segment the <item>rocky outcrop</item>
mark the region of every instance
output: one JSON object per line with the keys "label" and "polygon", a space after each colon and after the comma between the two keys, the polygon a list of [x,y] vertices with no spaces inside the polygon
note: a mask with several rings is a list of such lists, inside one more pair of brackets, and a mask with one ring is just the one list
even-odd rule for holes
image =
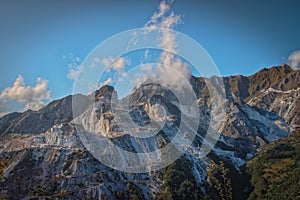
{"label": "rocky outcrop", "polygon": [[81,113],[86,107],[89,101],[89,97],[82,95],[77,94],[72,96],[70,95],[61,99],[53,101],[44,107],[37,111],[28,110],[23,113],[15,113],[9,114],[4,117],[0,119],[0,135],[4,135],[12,133],[41,133],[47,130],[56,124],[64,123],[69,122],[74,118],[72,110],[72,98],[76,98],[81,100],[81,108],[79,109]]}
{"label": "rocky outcrop", "polygon": [[[11,142],[23,135],[24,148],[18,149],[26,152],[7,178],[1,185],[13,185],[17,186],[7,190],[7,195],[18,194],[20,198],[36,197],[53,198],[61,196],[83,198],[104,198],[108,197],[112,199],[127,198],[134,194],[137,198],[150,199],[155,198],[168,187],[171,173],[177,174],[174,170],[182,170],[173,166],[168,170],[158,170],[150,173],[132,174],[111,169],[98,161],[87,151],[74,124],[80,124],[87,130],[103,137],[108,137],[112,143],[127,151],[141,153],[154,150],[163,147],[171,141],[177,133],[182,117],[188,116],[192,111],[180,104],[179,100],[171,90],[158,84],[145,83],[134,89],[132,93],[120,101],[113,87],[105,86],[88,96],[78,95],[73,96],[79,104],[75,106],[71,96],[54,101],[38,111],[27,111],[23,113],[13,113],[0,118],[0,127],[2,138],[2,155],[17,156],[9,151]],[[187,122],[184,126],[187,131],[195,131],[196,135],[192,143],[186,150],[181,164],[191,172],[185,184],[192,184],[203,192],[211,198],[216,197],[214,188],[208,182],[213,180],[207,172],[212,164],[222,166],[220,162],[224,162],[235,178],[241,176],[244,164],[253,158],[262,147],[287,135],[300,125],[299,119],[300,93],[299,70],[292,70],[287,64],[268,69],[264,69],[251,76],[234,76],[222,78],[213,77],[209,78],[203,78],[191,77],[190,82],[198,101],[200,121],[197,130],[192,129]],[[220,137],[210,153],[205,158],[201,158],[202,148],[211,120],[226,122],[220,131]],[[225,108],[225,116],[221,119],[217,109],[212,109],[212,102],[213,96],[206,85],[223,80],[227,99],[217,101],[217,106]],[[156,130],[161,130],[151,138],[134,138],[134,134]],[[233,195],[238,196],[241,188],[233,190]],[[132,129],[124,129],[124,124],[130,125]],[[13,165],[8,162],[6,168]],[[26,186],[18,187],[21,183]],[[126,158],[117,157],[121,160]],[[22,133],[17,135],[11,133]]]}

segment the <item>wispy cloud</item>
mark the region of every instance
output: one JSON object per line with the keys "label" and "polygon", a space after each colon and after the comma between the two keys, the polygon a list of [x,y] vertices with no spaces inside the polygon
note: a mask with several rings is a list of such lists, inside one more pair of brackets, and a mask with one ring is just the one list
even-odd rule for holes
{"label": "wispy cloud", "polygon": [[101,61],[102,63],[105,67],[107,72],[110,72],[112,70],[116,71],[119,75],[123,75],[123,77],[126,73],[125,72],[125,65],[129,65],[130,63],[131,62],[123,57],[120,57],[116,59],[112,57],[106,57],[108,58],[103,58]]}
{"label": "wispy cloud", "polygon": [[79,74],[81,72],[82,68],[81,66],[77,66],[77,67],[69,69],[69,71],[67,75],[68,78],[72,80],[75,80]]}
{"label": "wispy cloud", "polygon": [[68,66],[69,70],[67,76],[69,79],[74,80],[76,79],[78,75],[82,70],[83,69],[81,65],[81,58],[77,56],[75,56],[71,53],[72,54],[65,55],[64,54],[63,59],[68,61],[69,62],[67,66]]}
{"label": "wispy cloud", "polygon": [[51,98],[51,94],[47,87],[48,87],[48,81],[38,77],[36,81],[36,85],[34,86],[26,86],[24,82],[24,79],[20,74],[16,79],[12,86],[5,89],[0,93],[0,100],[1,104],[10,100],[25,104],[24,109],[25,110],[29,109],[33,110],[37,110],[44,106],[44,101],[52,99]]}
{"label": "wispy cloud", "polygon": [[288,63],[291,67],[295,69],[299,69],[300,67],[300,50],[298,50],[293,52],[292,52],[288,58]]}
{"label": "wispy cloud", "polygon": [[[174,1],[162,1],[159,6],[158,11],[153,14],[150,20],[146,23],[144,27],[151,29],[152,28],[162,28],[161,33],[160,46],[167,51],[163,51],[160,56],[158,62],[160,64],[158,67],[159,72],[158,79],[163,82],[170,85],[177,84],[181,84],[182,79],[189,79],[190,73],[188,64],[184,63],[178,56],[176,58],[175,54],[178,52],[177,45],[176,36],[172,30],[175,26],[182,22],[181,16],[174,13],[171,9],[171,3]],[[175,70],[178,73],[174,73]]]}
{"label": "wispy cloud", "polygon": [[181,16],[179,15],[174,14],[174,12],[170,10],[170,6],[173,1],[161,1],[160,5],[159,6],[159,10],[152,15],[150,19],[145,25],[144,27],[150,28],[163,28],[170,29],[174,28],[174,26],[181,22]]}
{"label": "wispy cloud", "polygon": [[107,68],[107,71],[111,71],[109,70],[113,69],[117,71],[121,71],[124,70],[125,64],[125,59],[122,57],[119,58],[115,60],[115,59],[111,57],[107,57],[102,60],[102,64]]}

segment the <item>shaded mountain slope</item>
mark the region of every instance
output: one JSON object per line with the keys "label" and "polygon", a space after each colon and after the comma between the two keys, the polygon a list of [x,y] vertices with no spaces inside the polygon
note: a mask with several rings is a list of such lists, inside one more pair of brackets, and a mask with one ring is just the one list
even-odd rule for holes
{"label": "shaded mountain slope", "polygon": [[41,133],[47,130],[56,124],[69,122],[73,119],[72,106],[72,98],[82,99],[83,110],[88,103],[88,97],[81,95],[75,95],[75,97],[71,95],[58,100],[53,101],[44,107],[37,111],[28,110],[22,113],[12,113],[7,115],[0,119],[0,135],[3,135],[11,133]]}
{"label": "shaded mountain slope", "polygon": [[249,198],[250,199],[272,199],[276,196],[276,199],[300,199],[300,194],[299,190],[300,182],[300,128],[287,136],[271,144],[266,146],[260,151],[256,157],[247,163],[248,170],[252,177],[251,182],[254,187],[254,189]]}

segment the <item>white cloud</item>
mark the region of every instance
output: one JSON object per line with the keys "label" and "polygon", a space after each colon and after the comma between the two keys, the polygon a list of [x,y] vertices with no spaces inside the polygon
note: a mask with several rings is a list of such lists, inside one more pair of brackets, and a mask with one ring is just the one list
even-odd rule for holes
{"label": "white cloud", "polygon": [[75,80],[79,74],[83,69],[81,66],[81,58],[77,56],[75,56],[71,53],[67,55],[64,55],[63,58],[64,60],[68,60],[68,62],[69,62],[67,66],[68,66],[69,70],[67,76],[70,80]]}
{"label": "white cloud", "polygon": [[165,16],[170,12],[170,4],[174,1],[161,1],[161,2],[159,6],[159,11],[154,13],[150,19],[145,25],[144,27],[153,28],[159,27],[160,28],[173,28],[179,21],[180,23],[180,15],[176,15],[171,11],[170,15],[169,16]]}
{"label": "white cloud", "polygon": [[300,50],[298,50],[293,52],[292,52],[288,58],[288,62],[291,67],[295,69],[299,69],[300,67]]}
{"label": "white cloud", "polygon": [[168,16],[163,18],[161,22],[160,27],[163,28],[172,29],[173,27],[181,22],[181,16],[179,15],[175,15],[172,11],[171,14]]}
{"label": "white cloud", "polygon": [[110,66],[114,59],[112,58],[114,57],[105,57],[107,58],[103,58],[101,62],[102,62],[103,65],[107,68],[109,68],[106,70],[109,70],[110,67],[109,64]]}
{"label": "white cloud", "polygon": [[[184,63],[180,58],[175,56],[177,52],[177,48],[176,35],[169,29],[173,29],[177,24],[181,23],[181,16],[174,14],[174,12],[170,10],[170,4],[174,1],[162,1],[159,7],[159,11],[154,13],[149,21],[143,26],[150,29],[153,28],[163,28],[162,33],[160,40],[160,46],[166,50],[161,53],[158,61],[161,65],[158,66],[159,73],[157,78],[167,84],[173,85],[174,84],[178,85],[181,84],[181,79],[185,79],[189,80],[190,74],[189,68],[188,64]],[[148,51],[145,57],[148,56]],[[177,72],[175,74],[174,70]]]}
{"label": "white cloud", "polygon": [[101,84],[92,83],[88,85],[88,90],[87,90],[89,94],[93,93],[94,91],[106,85],[108,85],[112,83],[113,83],[113,79],[111,78],[109,78],[103,82],[99,83]]}
{"label": "white cloud", "polygon": [[34,86],[26,86],[23,78],[20,74],[16,79],[12,87],[8,87],[1,92],[0,95],[0,100],[3,102],[11,100],[21,103],[25,104],[24,110],[30,109],[34,110],[38,110],[39,109],[44,105],[44,101],[46,100],[50,100],[51,96],[50,92],[47,87],[48,87],[48,81],[38,77],[36,81],[36,85]]}
{"label": "white cloud", "polygon": [[146,74],[148,75],[144,74],[137,74],[134,79],[133,78],[130,82],[130,84],[134,85],[139,86],[144,83],[148,81],[150,79],[155,79],[152,77],[155,77],[151,74],[152,75]]}
{"label": "white cloud", "polygon": [[44,106],[45,105],[44,102],[40,101],[33,101],[35,102],[30,102],[25,105],[24,110],[25,111],[29,109],[34,110],[38,110]]}
{"label": "white cloud", "polygon": [[113,83],[113,82],[112,78],[108,78],[108,79],[100,84],[100,87]]}
{"label": "white cloud", "polygon": [[141,66],[141,70],[144,71],[151,71],[152,69],[152,64],[145,64]]}
{"label": "white cloud", "polygon": [[125,63],[125,59],[121,57],[119,58],[112,64],[112,68],[118,71],[124,70]]}
{"label": "white cloud", "polygon": [[82,67],[81,66],[77,66],[75,67],[69,67],[69,71],[67,75],[68,78],[72,80],[75,80],[79,74],[82,70]]}
{"label": "white cloud", "polygon": [[115,59],[112,57],[108,57],[101,60],[102,64],[106,67],[106,71],[108,72],[112,71],[110,70],[112,69],[118,72],[118,74],[123,75],[125,74],[125,66],[126,64],[130,64],[130,61],[125,59],[126,58],[120,57],[116,59]]}

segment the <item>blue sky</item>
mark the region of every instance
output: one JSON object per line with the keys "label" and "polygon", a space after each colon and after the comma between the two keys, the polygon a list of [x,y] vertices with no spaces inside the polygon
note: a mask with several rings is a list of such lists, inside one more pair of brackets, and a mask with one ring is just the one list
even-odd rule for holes
{"label": "blue sky", "polygon": [[[10,1],[1,1],[0,12],[0,50],[1,54],[0,65],[0,99],[0,113],[22,110],[27,102],[21,102],[22,96],[17,96],[17,91],[12,89],[16,80],[22,82],[27,95],[34,94],[40,95],[36,99],[31,98],[31,102],[41,104],[71,94],[73,90],[73,81],[67,77],[70,69],[69,64],[73,62],[80,64],[93,48],[106,39],[111,36],[125,30],[142,27],[158,9],[160,1],[156,0],[131,0],[127,1],[115,0],[108,1],[82,0],[40,1],[34,0],[20,1],[14,0]],[[171,7],[174,12],[181,15],[183,23],[175,27],[175,29],[193,38],[206,49],[224,76],[238,74],[249,75],[264,67],[269,67],[286,63],[290,54],[300,49],[300,28],[299,24],[300,14],[300,2],[279,0],[269,1],[224,1],[218,0],[214,1],[176,0]],[[40,82],[36,82],[38,77],[42,78]],[[50,90],[51,94],[45,94]],[[76,61],[77,57],[81,59]]]}

